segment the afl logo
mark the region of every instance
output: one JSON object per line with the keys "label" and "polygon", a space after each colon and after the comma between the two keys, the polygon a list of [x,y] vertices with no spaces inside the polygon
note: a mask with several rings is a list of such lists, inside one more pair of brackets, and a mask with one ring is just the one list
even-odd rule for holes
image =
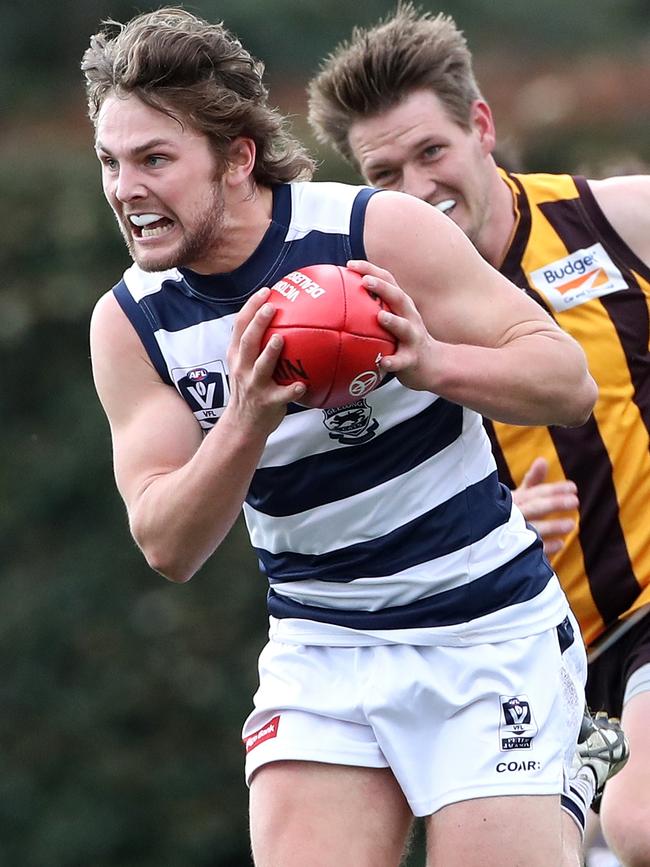
{"label": "afl logo", "polygon": [[187,377],[190,381],[199,382],[205,379],[208,375],[208,371],[204,368],[197,368],[188,372]]}
{"label": "afl logo", "polygon": [[358,375],[349,385],[349,392],[351,396],[358,398],[366,394],[376,386],[380,377],[376,371],[368,370]]}

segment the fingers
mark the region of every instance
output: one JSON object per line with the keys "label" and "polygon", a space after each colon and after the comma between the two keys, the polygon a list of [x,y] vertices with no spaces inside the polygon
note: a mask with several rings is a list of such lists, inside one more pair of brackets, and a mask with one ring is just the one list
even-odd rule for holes
{"label": "fingers", "polygon": [[379,296],[394,313],[404,316],[417,315],[415,306],[409,295],[398,286],[392,274],[388,271],[363,260],[350,260],[347,264],[352,269],[363,275],[363,285],[369,291]]}
{"label": "fingers", "polygon": [[514,501],[528,520],[545,517],[551,513],[558,512],[569,512],[578,509],[579,505],[576,485],[571,481],[567,480],[560,482],[527,485],[523,484],[512,492]]}
{"label": "fingers", "polygon": [[[258,357],[269,349],[269,343],[260,354],[260,347],[263,336],[272,320],[276,310],[275,306],[267,302],[256,309],[252,308],[247,311],[247,317],[242,319],[242,324],[248,317],[248,321],[241,333],[238,343],[239,352],[243,362],[253,365]],[[282,346],[282,342],[278,345],[277,341],[272,341],[273,345],[271,352],[275,351],[276,361]],[[233,331],[233,346],[237,346]]]}
{"label": "fingers", "polygon": [[543,539],[543,550],[547,557],[551,557],[553,555],[557,553],[563,548],[565,544],[564,540],[560,539]]}
{"label": "fingers", "polygon": [[[282,336],[274,333],[255,361],[253,367],[254,376],[258,377],[261,382],[272,381],[276,385],[272,378],[278,360],[281,354],[284,343]],[[286,386],[277,386],[277,391],[285,402],[297,400],[305,394],[306,385],[300,381]]]}
{"label": "fingers", "polygon": [[390,272],[365,260],[349,260],[346,264],[348,268],[357,272],[363,275],[369,275],[377,277],[382,280],[391,284],[396,285],[396,280]]}
{"label": "fingers", "polygon": [[283,338],[278,334],[274,334],[263,349],[256,358],[253,365],[257,374],[268,378],[272,376],[277,362],[281,353],[284,342]]}
{"label": "fingers", "polygon": [[263,305],[267,302],[270,295],[270,289],[267,287],[263,287],[252,295],[246,302],[238,313],[234,320],[231,341],[238,345],[245,330]]}
{"label": "fingers", "polygon": [[534,486],[542,483],[545,481],[548,471],[548,462],[542,457],[537,457],[532,463],[524,476],[521,487],[527,487]]}
{"label": "fingers", "polygon": [[547,556],[553,555],[559,551],[565,546],[565,536],[575,528],[575,521],[568,519],[553,519],[555,520],[533,521],[530,523],[535,527],[543,542],[544,551]]}
{"label": "fingers", "polygon": [[556,536],[564,536],[573,530],[575,526],[575,521],[570,519],[562,518],[564,519],[554,519],[535,521],[531,522],[539,534],[544,539]]}
{"label": "fingers", "polygon": [[239,389],[250,395],[254,393],[265,394],[264,398],[255,399],[255,403],[273,405],[278,404],[285,405],[293,401],[298,401],[305,395],[306,387],[304,383],[298,382],[285,386],[278,385],[272,377],[285,342],[280,334],[273,334],[265,346],[261,348],[263,337],[276,312],[275,306],[267,301],[271,291],[265,287],[253,295],[242,308],[235,318],[229,352],[229,368],[234,382],[238,383]]}

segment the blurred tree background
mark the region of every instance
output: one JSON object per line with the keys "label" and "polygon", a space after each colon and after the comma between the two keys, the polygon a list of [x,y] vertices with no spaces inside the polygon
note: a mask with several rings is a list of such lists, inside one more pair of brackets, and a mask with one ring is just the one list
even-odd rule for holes
{"label": "blurred tree background", "polygon": [[[26,0],[3,3],[0,31],[0,167],[2,242],[0,246],[1,484],[0,515],[0,655],[3,660],[0,771],[0,864],[15,867],[239,867],[250,865],[240,728],[256,684],[256,657],[266,638],[265,587],[239,523],[224,546],[189,585],[173,586],[150,571],[129,537],[124,510],[113,483],[108,428],[92,387],[87,336],[90,313],[97,297],[119,279],[129,260],[101,192],[78,66],[89,37],[106,17],[123,20],[159,4],[79,0],[60,5]],[[650,162],[650,3],[645,0],[543,0],[510,0],[499,3],[450,0],[443,8],[423,1],[421,8],[452,13],[468,36],[483,89],[491,103],[509,164],[533,170],[576,170],[594,176],[634,170]],[[322,161],[319,178],[356,180],[355,173],[315,147],[305,123],[305,84],[325,54],[356,25],[368,25],[394,8],[384,0],[275,0],[206,0],[187,7],[211,19],[222,19],[266,65],[271,101],[293,117],[295,129]],[[419,841],[409,863],[423,864]]]}

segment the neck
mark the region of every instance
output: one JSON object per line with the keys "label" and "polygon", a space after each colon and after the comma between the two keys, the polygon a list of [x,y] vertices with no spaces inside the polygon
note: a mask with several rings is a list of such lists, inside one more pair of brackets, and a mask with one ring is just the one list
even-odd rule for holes
{"label": "neck", "polygon": [[199,273],[228,273],[233,271],[244,263],[254,252],[260,243],[269,226],[272,217],[273,197],[271,188],[255,185],[251,180],[251,186],[239,186],[232,190],[226,190],[222,237],[218,246],[202,265]]}
{"label": "neck", "polygon": [[495,163],[490,182],[490,187],[488,195],[490,204],[488,216],[478,241],[477,247],[482,256],[494,267],[498,269],[502,264],[511,243],[516,224],[516,217],[513,196],[510,188],[499,174]]}

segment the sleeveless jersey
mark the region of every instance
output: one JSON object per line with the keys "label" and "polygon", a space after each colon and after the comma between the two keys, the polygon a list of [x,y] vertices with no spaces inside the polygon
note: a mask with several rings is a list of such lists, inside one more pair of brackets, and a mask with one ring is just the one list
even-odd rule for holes
{"label": "sleeveless jersey", "polygon": [[[280,427],[270,435],[244,502],[244,514],[252,543],[269,582],[268,605],[272,628],[289,642],[347,644],[395,642],[422,643],[469,643],[532,634],[564,620],[567,600],[541,551],[541,542],[512,505],[509,490],[499,482],[489,440],[479,415],[430,393],[406,389],[393,377],[362,399],[344,407],[322,410],[291,405]],[[206,433],[217,423],[230,395],[226,354],[235,315],[249,296],[261,286],[270,286],[294,269],[317,263],[345,264],[349,258],[364,258],[363,229],[367,203],[376,190],[339,184],[310,182],[274,186],[272,223],[252,256],[232,273],[203,276],[184,268],[149,274],[132,265],[113,292],[141,338],[161,378],[180,392]]]}
{"label": "sleeveless jersey", "polygon": [[650,600],[650,439],[650,385],[649,326],[650,270],[623,242],[605,218],[584,178],[541,174],[501,174],[512,190],[517,218],[516,229],[500,271],[542,305],[565,331],[572,335],[584,349],[592,375],[599,386],[599,397],[592,416],[581,428],[527,428],[487,423],[494,447],[501,480],[512,487],[519,485],[534,456],[542,455],[550,462],[549,481],[571,479],[577,484],[580,508],[575,531],[567,537],[565,547],[551,559],[581,626],[587,645],[618,619]]}

